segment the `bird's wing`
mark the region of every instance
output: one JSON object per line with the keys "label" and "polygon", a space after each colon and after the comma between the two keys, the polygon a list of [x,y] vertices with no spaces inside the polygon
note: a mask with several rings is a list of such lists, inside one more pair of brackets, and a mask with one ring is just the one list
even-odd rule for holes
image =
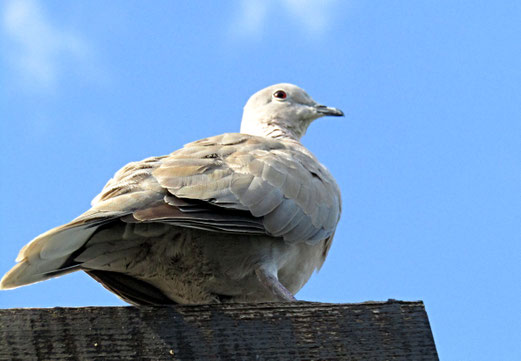
{"label": "bird's wing", "polygon": [[88,219],[100,213],[120,212],[126,216],[124,220],[128,222],[161,222],[181,226],[221,232],[256,234],[265,234],[276,237],[281,237],[288,242],[304,241],[310,243],[315,243],[332,235],[338,222],[341,210],[340,191],[329,171],[305,148],[298,142],[277,140],[238,133],[227,133],[194,142],[167,156],[150,158],[140,162],[131,163],[120,170],[107,184],[101,193],[93,200],[92,209],[78,219]]}
{"label": "bird's wing", "polygon": [[[255,233],[260,232],[276,237],[281,237],[288,242],[303,241],[314,243],[333,235],[341,210],[339,189],[329,172],[298,142],[281,141],[237,133],[228,133],[191,143],[163,159],[160,166],[152,172],[159,184],[168,190],[169,195],[164,198],[165,203],[182,212],[193,216],[192,225],[205,229],[217,228],[222,231],[235,232],[251,231]],[[145,216],[141,211],[134,212],[134,217],[141,221],[154,220],[154,212],[150,210]],[[158,206],[158,215],[165,210],[165,204]],[[236,214],[242,217],[237,224],[232,216]],[[167,211],[163,219],[176,220],[175,216],[169,218]]]}

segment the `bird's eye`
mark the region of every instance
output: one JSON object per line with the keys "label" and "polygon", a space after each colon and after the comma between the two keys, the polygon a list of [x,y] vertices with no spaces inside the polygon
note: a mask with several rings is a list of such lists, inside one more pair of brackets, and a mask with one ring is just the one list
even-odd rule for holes
{"label": "bird's eye", "polygon": [[276,91],[273,95],[273,97],[278,99],[281,100],[282,100],[287,98],[287,94],[283,90],[280,90]]}

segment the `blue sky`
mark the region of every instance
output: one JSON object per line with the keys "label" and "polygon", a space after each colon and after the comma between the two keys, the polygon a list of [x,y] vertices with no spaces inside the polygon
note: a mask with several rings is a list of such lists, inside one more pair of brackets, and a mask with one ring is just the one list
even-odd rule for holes
{"label": "blue sky", "polygon": [[[441,360],[519,360],[521,356],[521,286],[520,197],[521,157],[521,3],[513,1],[261,1],[183,2],[157,1],[150,5],[135,1],[44,2],[21,0],[0,3],[0,117],[1,185],[0,224],[2,230],[0,274],[12,267],[18,250],[33,237],[82,213],[113,173],[127,162],[170,152],[191,141],[219,133],[238,131],[243,105],[252,93],[272,83],[292,82],[306,89],[319,102],[345,110],[346,118],[322,118],[312,125],[302,142],[333,172],[343,193],[343,213],[329,257],[324,266],[297,295],[298,299],[328,302],[355,302],[393,298],[425,301]],[[0,294],[0,307],[32,307],[114,305],[124,304],[84,274],[78,273]]]}

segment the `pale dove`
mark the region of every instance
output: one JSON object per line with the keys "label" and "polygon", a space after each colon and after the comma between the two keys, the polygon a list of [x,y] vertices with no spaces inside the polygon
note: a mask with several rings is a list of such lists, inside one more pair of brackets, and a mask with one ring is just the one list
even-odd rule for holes
{"label": "pale dove", "polygon": [[250,98],[245,106],[240,133],[228,133],[193,142],[168,155],[131,163],[119,170],[92,202],[92,208],[71,222],[38,236],[20,251],[16,265],[1,279],[0,288],[9,289],[79,270],[84,271],[127,302],[138,305],[184,303],[291,301],[315,270],[321,267],[329,250],[341,212],[340,191],[332,175],[299,141],[312,121],[325,115],[342,116],[341,110],[317,104],[305,91],[292,84],[277,84],[259,91]]}

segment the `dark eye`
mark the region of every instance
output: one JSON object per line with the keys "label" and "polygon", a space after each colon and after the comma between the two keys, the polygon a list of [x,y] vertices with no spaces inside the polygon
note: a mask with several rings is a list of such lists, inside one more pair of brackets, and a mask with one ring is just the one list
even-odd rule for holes
{"label": "dark eye", "polygon": [[287,97],[287,96],[286,92],[282,91],[283,90],[279,90],[277,91],[273,94],[273,98],[274,97],[278,99],[286,99]]}

